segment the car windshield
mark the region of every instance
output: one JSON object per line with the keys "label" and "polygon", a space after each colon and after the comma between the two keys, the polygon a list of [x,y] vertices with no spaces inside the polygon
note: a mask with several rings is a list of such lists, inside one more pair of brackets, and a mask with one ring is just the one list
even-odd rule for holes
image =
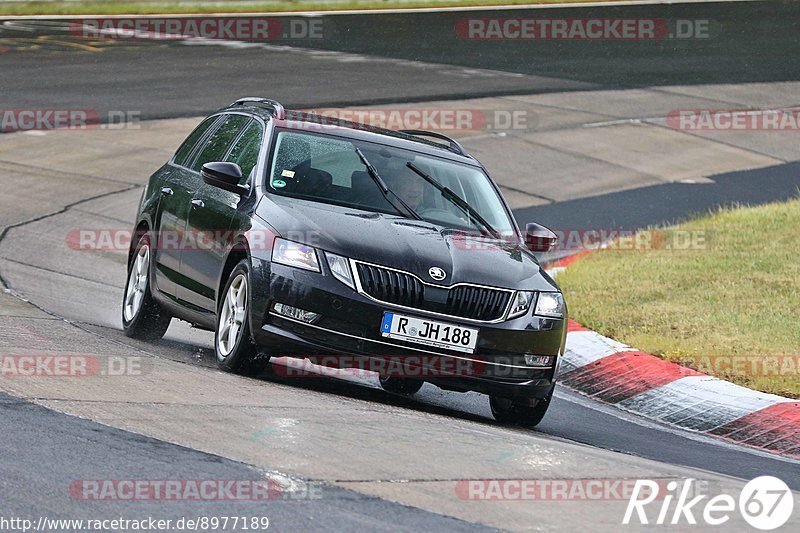
{"label": "car windshield", "polygon": [[359,149],[389,188],[423,219],[429,222],[459,229],[485,231],[484,227],[468,215],[463,208],[443,196],[439,190],[409,167],[410,163],[464,200],[487,222],[494,228],[504,231],[514,227],[505,208],[489,178],[480,168],[412,151],[369,142],[304,132],[279,131],[272,159],[269,183],[271,190],[277,194],[371,211],[405,216],[383,193],[360,156]]}

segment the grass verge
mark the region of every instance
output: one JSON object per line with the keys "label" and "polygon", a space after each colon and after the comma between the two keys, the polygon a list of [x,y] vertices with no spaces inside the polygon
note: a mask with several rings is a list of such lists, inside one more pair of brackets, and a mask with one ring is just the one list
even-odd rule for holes
{"label": "grass verge", "polygon": [[800,326],[800,199],[761,206],[724,209],[692,220],[663,232],[669,238],[649,239],[662,244],[643,251],[599,250],[572,264],[558,279],[569,305],[572,318],[597,331],[641,350],[761,391],[800,398]]}
{"label": "grass verge", "polygon": [[[85,15],[89,14],[106,15],[131,14],[214,13],[269,12],[294,11],[318,11],[344,9],[374,9],[512,5],[562,3],[566,0],[397,0],[339,0],[317,1],[310,0],[192,1],[147,0],[131,1],[85,0],[87,1],[40,1],[0,2],[0,15]],[[567,0],[573,2],[585,2],[598,0]]]}

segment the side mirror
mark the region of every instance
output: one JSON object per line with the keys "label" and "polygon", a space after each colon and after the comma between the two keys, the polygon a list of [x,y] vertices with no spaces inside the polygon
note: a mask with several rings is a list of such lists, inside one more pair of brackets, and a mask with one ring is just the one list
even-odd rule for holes
{"label": "side mirror", "polygon": [[551,250],[556,246],[558,239],[557,235],[552,231],[544,226],[536,223],[529,223],[526,225],[525,240],[526,245],[532,252],[547,252]]}
{"label": "side mirror", "polygon": [[242,175],[240,167],[236,164],[228,162],[210,162],[203,165],[201,171],[201,175],[205,183],[222,189],[231,192],[242,195],[247,194],[250,188],[244,185],[239,185]]}

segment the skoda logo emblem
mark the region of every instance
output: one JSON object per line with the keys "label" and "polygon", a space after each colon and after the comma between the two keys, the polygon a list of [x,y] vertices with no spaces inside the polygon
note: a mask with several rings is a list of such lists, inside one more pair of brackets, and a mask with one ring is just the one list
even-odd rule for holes
{"label": "skoda logo emblem", "polygon": [[429,274],[432,279],[439,281],[444,280],[446,276],[446,272],[442,268],[433,266],[428,270]]}

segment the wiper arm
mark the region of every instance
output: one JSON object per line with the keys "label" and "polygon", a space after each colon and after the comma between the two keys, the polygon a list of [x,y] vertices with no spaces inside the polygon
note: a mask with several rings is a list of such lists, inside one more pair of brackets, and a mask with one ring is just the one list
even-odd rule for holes
{"label": "wiper arm", "polygon": [[498,238],[500,238],[498,231],[489,223],[471,206],[463,199],[446,186],[444,186],[434,178],[423,171],[411,162],[407,162],[405,165],[433,186],[440,192],[442,196],[461,209],[472,219],[476,221],[486,229],[489,233]]}
{"label": "wiper arm", "polygon": [[378,186],[382,194],[387,200],[397,211],[405,213],[415,219],[422,220],[422,217],[413,209],[409,206],[395,193],[390,189],[381,177],[376,169],[370,162],[359,148],[355,147],[356,152],[367,169],[368,173]]}

